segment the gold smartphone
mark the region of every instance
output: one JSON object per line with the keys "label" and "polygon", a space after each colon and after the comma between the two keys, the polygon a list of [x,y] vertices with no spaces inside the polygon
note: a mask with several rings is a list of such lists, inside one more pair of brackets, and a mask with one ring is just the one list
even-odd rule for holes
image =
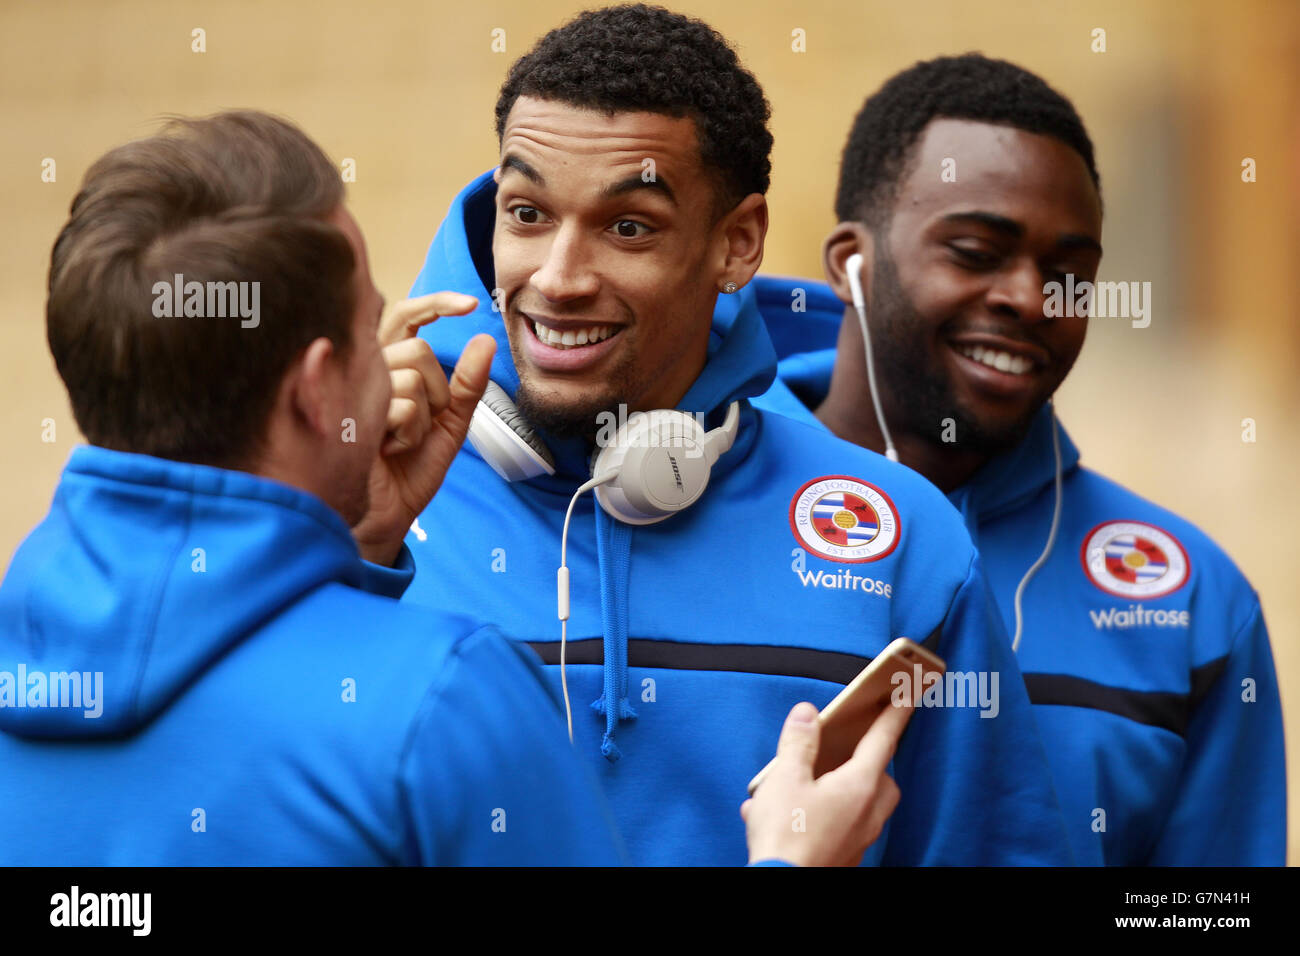
{"label": "gold smartphone", "polygon": [[[942,673],[947,669],[944,661],[912,640],[901,637],[894,640],[879,654],[819,713],[820,743],[813,773],[815,778],[840,766],[850,758],[878,715],[888,706],[895,691],[911,689],[906,702],[912,706],[920,699],[926,673]],[[751,796],[770,770],[775,758],[749,782],[748,791]],[[905,674],[905,679],[895,680],[894,674]]]}

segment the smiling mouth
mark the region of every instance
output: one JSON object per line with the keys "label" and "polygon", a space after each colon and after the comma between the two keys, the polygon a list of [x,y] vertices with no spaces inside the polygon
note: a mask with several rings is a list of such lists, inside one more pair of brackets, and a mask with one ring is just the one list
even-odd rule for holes
{"label": "smiling mouth", "polygon": [[1027,357],[981,345],[956,345],[953,349],[963,356],[997,371],[1017,376],[1024,376],[1034,370],[1036,364]]}
{"label": "smiling mouth", "polygon": [[606,325],[596,325],[559,330],[548,327],[534,320],[526,320],[530,324],[536,338],[547,347],[563,350],[575,349],[595,345],[621,332],[621,327]]}

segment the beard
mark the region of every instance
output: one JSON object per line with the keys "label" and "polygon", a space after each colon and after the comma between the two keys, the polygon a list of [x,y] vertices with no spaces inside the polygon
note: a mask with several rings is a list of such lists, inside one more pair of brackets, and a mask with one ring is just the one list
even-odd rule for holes
{"label": "beard", "polygon": [[594,442],[606,414],[614,415],[617,421],[619,406],[628,407],[626,392],[610,387],[603,388],[600,392],[574,401],[561,399],[548,389],[537,387],[522,375],[516,398],[516,405],[523,418],[535,429],[559,439],[583,438],[590,444]]}
{"label": "beard", "polygon": [[[592,445],[600,429],[604,414],[613,414],[618,419],[620,405],[630,414],[631,396],[637,394],[631,360],[626,360],[613,369],[599,388],[573,399],[563,397],[558,391],[535,381],[534,373],[529,370],[519,348],[511,341],[511,350],[520,380],[515,399],[520,414],[535,429],[559,439],[582,438]],[[517,326],[520,336],[529,334],[521,320]]]}
{"label": "beard", "polygon": [[976,411],[960,403],[948,374],[935,355],[931,337],[932,323],[925,319],[908,298],[901,285],[895,264],[886,247],[883,235],[876,240],[868,316],[871,320],[876,372],[882,384],[886,402],[892,405],[890,417],[909,433],[949,448],[953,443],[943,441],[946,419],[953,419],[959,447],[986,457],[1011,449],[1024,439],[1040,407],[1052,395],[1053,385],[1014,422],[983,422]]}

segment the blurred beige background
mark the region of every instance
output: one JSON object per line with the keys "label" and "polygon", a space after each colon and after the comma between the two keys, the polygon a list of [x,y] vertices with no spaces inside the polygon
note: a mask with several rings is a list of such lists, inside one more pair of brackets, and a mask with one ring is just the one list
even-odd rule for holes
{"label": "blurred beige background", "polygon": [[[1300,590],[1295,583],[1300,524],[1293,477],[1300,457],[1295,365],[1300,339],[1292,285],[1300,274],[1300,8],[1289,0],[1215,0],[1026,2],[685,0],[669,5],[704,19],[732,41],[773,102],[775,146],[766,270],[820,277],[818,243],[833,221],[830,209],[842,142],[860,101],[889,75],[921,58],[976,49],[1035,70],[1074,101],[1096,142],[1107,211],[1102,279],[1152,281],[1153,321],[1141,331],[1118,319],[1095,320],[1082,359],[1058,399],[1061,413],[1089,464],[1204,526],[1235,558],[1262,596],[1282,685],[1292,782],[1290,861],[1300,862]],[[543,33],[588,4],[548,0],[448,2],[96,2],[5,0],[0,11],[0,210],[0,443],[5,459],[0,527],[0,570],[46,509],[60,470],[79,437],[45,343],[43,312],[49,250],[88,163],[112,146],[153,131],[159,115],[255,106],[296,120],[336,160],[355,158],[358,181],[349,187],[351,206],[367,235],[375,280],[389,298],[406,293],[453,193],[496,159],[491,108],[507,66]],[[1241,163],[1255,159],[1258,182],[1242,183]],[[191,52],[193,29],[206,30],[206,53]],[[57,181],[41,182],[42,160],[56,160]],[[1096,27],[1106,31],[1106,53],[1091,51]],[[45,418],[55,419],[57,441],[41,441]],[[795,29],[806,31],[806,53],[791,50]],[[1242,442],[1245,418],[1254,419],[1258,440]],[[491,50],[495,29],[504,30],[505,53]]]}

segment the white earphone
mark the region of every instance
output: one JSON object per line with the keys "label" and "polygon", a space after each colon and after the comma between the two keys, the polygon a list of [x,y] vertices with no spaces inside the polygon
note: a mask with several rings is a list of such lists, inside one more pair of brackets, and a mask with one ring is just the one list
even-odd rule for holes
{"label": "white earphone", "polygon": [[[1021,579],[1014,593],[1015,628],[1012,643],[1013,653],[1018,652],[1023,633],[1022,597],[1029,582],[1050,556],[1058,533],[1062,510],[1062,461],[1058,426],[1053,407],[1051,427],[1055,465],[1054,486],[1055,492],[1053,514],[1047,541],[1041,554]],[[866,316],[866,309],[860,274],[864,260],[861,254],[855,253],[846,260],[846,270],[854,305],[860,321],[865,347],[870,389],[879,424],[886,446],[886,456],[893,461],[899,460],[883,416],[875,382],[873,358]]]}
{"label": "white earphone", "polygon": [[864,344],[869,387],[874,408],[885,445],[885,455],[890,461],[899,462],[899,457],[885,420],[877,389],[871,340],[867,320],[865,299],[861,283],[861,272],[864,260],[860,253],[854,253],[846,261],[845,268],[850,286],[853,303],[858,316]]}

